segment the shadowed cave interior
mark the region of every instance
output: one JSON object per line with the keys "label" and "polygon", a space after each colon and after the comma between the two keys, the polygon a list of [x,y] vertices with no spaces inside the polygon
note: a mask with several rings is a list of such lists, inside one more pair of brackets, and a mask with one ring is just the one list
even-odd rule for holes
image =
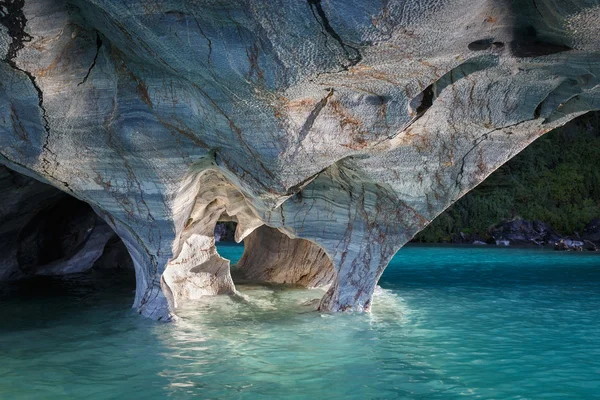
{"label": "shadowed cave interior", "polygon": [[101,219],[88,204],[73,197],[49,185],[2,166],[0,170],[0,189],[3,195],[0,201],[0,281],[12,281],[21,280],[20,285],[39,294],[46,293],[51,294],[52,288],[58,282],[56,278],[73,274],[87,274],[89,279],[102,278],[113,275],[130,286],[133,291],[135,287],[135,278],[132,260],[124,244],[108,224]]}
{"label": "shadowed cave interior", "polygon": [[[109,276],[128,281],[131,290],[135,289],[135,276],[133,262],[123,242],[111,228],[96,213],[91,206],[47,184],[3,166],[0,169],[0,188],[4,195],[0,201],[0,275],[3,281],[16,281],[29,292],[52,295],[52,285],[56,286],[57,278],[86,274],[86,281]],[[276,229],[263,225],[255,229],[244,238],[244,254],[232,269],[234,281],[289,285],[312,288],[327,286],[334,279],[335,271],[329,258],[321,248],[308,240],[291,238]],[[238,224],[236,218],[223,213],[218,223],[214,222],[214,236],[217,241],[235,241],[234,233]],[[199,265],[188,272],[200,276],[206,272],[205,265]],[[229,262],[218,257],[207,262],[218,261],[219,267],[230,267]],[[231,291],[204,294],[231,294]],[[194,296],[183,296],[188,300],[195,300]],[[59,283],[56,290],[65,290]]]}

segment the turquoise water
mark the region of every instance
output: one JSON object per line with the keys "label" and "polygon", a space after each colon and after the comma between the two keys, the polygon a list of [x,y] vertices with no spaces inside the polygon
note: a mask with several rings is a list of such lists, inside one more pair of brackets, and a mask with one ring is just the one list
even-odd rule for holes
{"label": "turquoise water", "polygon": [[[292,399],[600,399],[600,259],[598,255],[521,249],[418,247],[407,247],[399,252],[381,280],[371,314],[331,315],[311,311],[323,291],[243,284],[237,286],[244,296],[238,298],[222,297],[189,305],[180,312],[181,321],[175,324],[160,324],[138,317],[131,308],[133,283],[130,276],[104,277],[89,275],[0,286],[0,399],[255,399],[259,398]],[[234,260],[241,255],[242,246],[220,246],[221,254]]]}

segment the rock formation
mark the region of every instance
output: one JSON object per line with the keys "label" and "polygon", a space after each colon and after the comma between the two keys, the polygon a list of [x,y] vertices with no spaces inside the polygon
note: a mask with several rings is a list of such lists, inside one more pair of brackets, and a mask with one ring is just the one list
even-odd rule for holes
{"label": "rock formation", "polygon": [[307,287],[322,287],[331,283],[335,276],[335,270],[331,261],[324,250],[312,242],[302,239],[292,239],[276,229],[263,225],[252,232],[244,241],[244,254],[236,266],[248,278],[252,280],[276,283],[301,285]]}
{"label": "rock formation", "polygon": [[[265,235],[291,251],[285,262],[265,262],[263,274],[248,253],[244,268],[260,277],[311,284],[299,275],[276,270],[296,265],[307,254],[326,254],[329,262],[314,261],[316,269],[333,267],[332,285],[319,305],[323,311],[368,310],[376,283],[394,253],[434,217],[539,136],[588,111],[600,108],[599,0],[477,0],[401,1],[317,0],[297,1],[1,0],[0,11],[0,162],[13,170],[48,183],[89,204],[124,241],[136,269],[137,291],[134,305],[143,315],[162,320],[171,318],[180,302],[206,295],[234,292],[228,261],[219,256],[214,245],[214,224],[220,220],[237,221],[236,241],[256,232],[251,244]],[[261,243],[277,258],[282,252]],[[322,274],[302,265],[313,277]]]}
{"label": "rock formation", "polygon": [[110,227],[96,215],[89,205],[65,194],[53,187],[0,166],[0,189],[2,193],[0,200],[0,280],[12,280],[39,275],[61,275],[86,271],[94,267],[109,269],[122,265],[127,268],[128,255],[119,250],[122,244]]}

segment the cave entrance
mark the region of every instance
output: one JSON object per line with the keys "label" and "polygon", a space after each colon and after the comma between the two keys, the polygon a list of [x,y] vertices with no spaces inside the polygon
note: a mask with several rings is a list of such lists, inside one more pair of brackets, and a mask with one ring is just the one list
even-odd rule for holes
{"label": "cave entrance", "polygon": [[53,187],[0,165],[0,190],[2,194],[0,201],[0,281],[30,281],[25,285],[29,290],[51,294],[47,291],[56,284],[56,277],[70,276],[72,285],[76,280],[71,279],[77,274],[86,274],[85,281],[117,276],[120,284],[130,286],[130,292],[135,289],[135,274],[132,260],[124,244],[108,224],[99,217],[89,205]]}
{"label": "cave entrance", "polygon": [[333,264],[324,250],[319,246],[309,240],[298,238],[291,238],[277,229],[262,225],[249,234],[243,241],[243,246],[235,242],[235,231],[238,223],[226,217],[215,225],[215,238],[218,253],[223,257],[230,260],[232,280],[236,283],[246,281],[296,285],[304,287],[323,287],[331,283],[335,275]]}
{"label": "cave entrance", "polygon": [[[176,212],[173,219],[177,222],[177,241],[174,246],[173,257],[168,263],[162,276],[162,282],[171,297],[175,310],[187,300],[197,300],[205,296],[237,293],[234,277],[237,283],[267,283],[297,285],[311,288],[323,286],[332,282],[336,274],[331,260],[322,248],[309,240],[297,238],[284,227],[276,228],[266,226],[258,213],[243,194],[222,172],[215,170],[213,164],[202,170],[206,165],[198,164],[196,172],[187,177],[174,202]],[[233,239],[244,244],[233,244]]]}
{"label": "cave entrance", "polygon": [[230,264],[230,272],[232,280],[236,285],[246,280],[244,276],[237,268],[237,264],[244,254],[245,246],[244,239],[239,244],[235,240],[235,234],[238,223],[230,218],[219,219],[215,226],[214,236],[217,253],[223,258],[229,260]]}

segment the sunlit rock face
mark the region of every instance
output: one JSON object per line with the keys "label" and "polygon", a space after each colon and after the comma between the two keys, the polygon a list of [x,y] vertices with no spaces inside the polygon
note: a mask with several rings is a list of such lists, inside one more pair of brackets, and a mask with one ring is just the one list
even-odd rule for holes
{"label": "sunlit rock face", "polygon": [[299,285],[312,288],[325,286],[331,283],[335,277],[335,270],[331,261],[325,251],[313,242],[307,240],[290,238],[276,229],[263,225],[252,232],[244,241],[244,253],[237,266],[247,279],[275,283]]}
{"label": "sunlit rock face", "polygon": [[[239,241],[264,224],[291,239],[307,240],[326,254],[334,270],[331,285],[320,306],[321,311],[368,310],[376,283],[393,254],[434,217],[539,136],[588,111],[600,108],[600,35],[600,0],[487,0],[391,1],[324,0],[288,1],[0,0],[0,162],[15,170],[37,177],[90,204],[119,235],[133,258],[137,279],[136,306],[142,314],[157,319],[171,319],[179,303],[208,294],[232,293],[235,289],[227,261],[217,255],[212,231],[217,220],[237,220]],[[280,268],[295,264],[288,259]]]}

